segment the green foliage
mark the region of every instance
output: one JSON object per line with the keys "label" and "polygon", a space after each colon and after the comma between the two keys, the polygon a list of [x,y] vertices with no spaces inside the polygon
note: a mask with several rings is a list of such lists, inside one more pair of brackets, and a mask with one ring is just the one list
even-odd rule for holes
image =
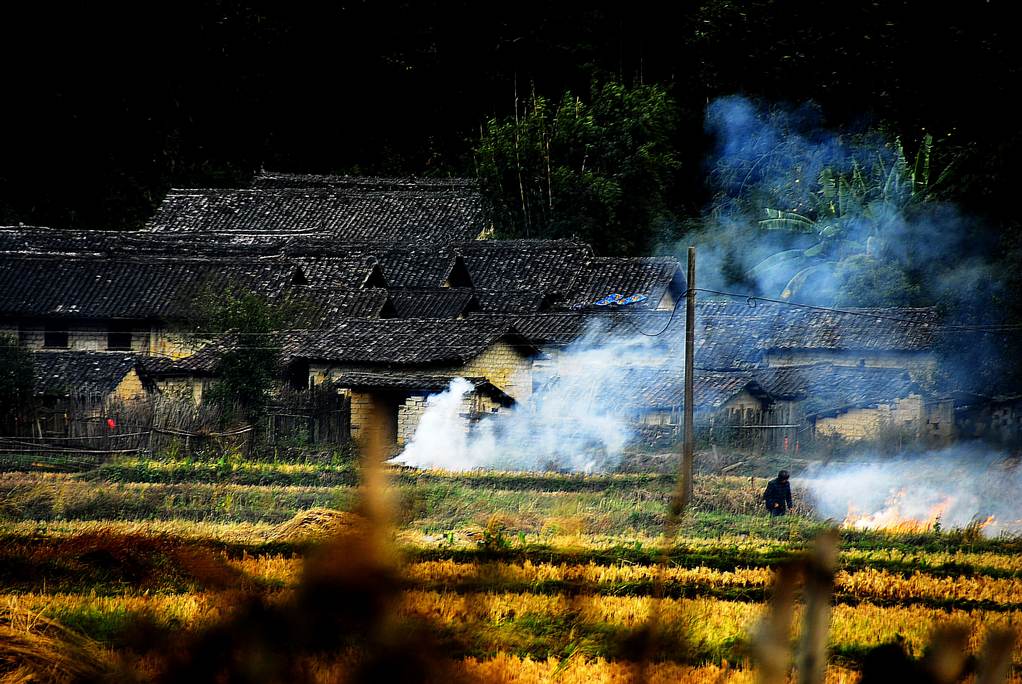
{"label": "green foliage", "polygon": [[199,297],[196,307],[195,330],[205,339],[219,347],[216,369],[217,380],[207,393],[207,400],[223,405],[225,419],[242,418],[254,422],[264,413],[277,372],[281,343],[280,331],[290,326],[302,313],[301,303],[271,302],[258,294],[246,291],[215,291],[208,289]]}
{"label": "green foliage", "polygon": [[953,163],[945,164],[937,177],[933,175],[933,137],[925,133],[911,164],[900,139],[896,139],[874,157],[870,164],[854,159],[848,170],[842,171],[830,166],[823,168],[816,180],[817,189],[808,196],[808,203],[791,209],[764,208],[765,217],[758,223],[763,231],[778,231],[805,236],[804,245],[770,254],[751,269],[749,275],[756,277],[783,274],[784,285],[778,296],[783,299],[795,298],[800,292],[826,284],[835,304],[867,306],[905,306],[915,303],[920,289],[908,276],[914,266],[910,254],[893,254],[888,244],[891,239],[904,240],[903,227],[922,206],[939,198],[951,175]]}
{"label": "green foliage", "polygon": [[906,272],[895,263],[864,254],[859,254],[847,258],[838,263],[835,272],[835,293],[834,304],[838,306],[873,307],[896,306],[912,306],[919,301],[919,286],[911,281]]}
{"label": "green foliage", "polygon": [[511,545],[510,540],[506,534],[504,523],[497,515],[492,515],[482,533],[482,538],[478,541],[478,545],[483,549],[487,551],[500,551],[510,549]]}
{"label": "green foliage", "polygon": [[0,424],[23,413],[32,401],[34,384],[34,369],[31,353],[19,344],[15,335],[1,334],[0,339]]}
{"label": "green foliage", "polygon": [[669,214],[666,201],[679,160],[672,142],[676,128],[675,105],[664,88],[654,85],[627,86],[616,82],[593,84],[588,102],[568,91],[556,103],[535,92],[513,116],[487,120],[474,152],[481,188],[492,204],[496,231],[503,238],[577,238],[591,243],[602,254],[641,254],[657,227]]}

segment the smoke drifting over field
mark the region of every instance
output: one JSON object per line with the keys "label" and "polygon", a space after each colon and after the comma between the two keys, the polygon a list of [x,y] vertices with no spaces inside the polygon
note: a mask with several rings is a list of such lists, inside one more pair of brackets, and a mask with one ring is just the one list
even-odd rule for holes
{"label": "smoke drifting over field", "polygon": [[537,379],[538,389],[529,400],[478,422],[465,431],[462,399],[473,386],[464,379],[455,379],[446,391],[429,399],[427,409],[410,444],[393,462],[416,467],[455,470],[486,469],[523,470],[554,470],[590,473],[611,470],[620,463],[624,449],[634,438],[634,428],[628,419],[629,412],[639,401],[640,383],[635,382],[637,369],[650,364],[655,339],[637,335],[633,338],[607,341],[599,328],[594,328],[558,355],[556,376]]}
{"label": "smoke drifting over field", "polygon": [[806,473],[800,483],[808,489],[813,503],[820,514],[859,529],[896,529],[907,531],[931,529],[937,524],[942,528],[962,528],[972,523],[981,524],[985,534],[1022,533],[1022,465],[1015,459],[991,452],[979,446],[959,445],[938,452],[895,458],[879,456],[853,463],[815,467]]}

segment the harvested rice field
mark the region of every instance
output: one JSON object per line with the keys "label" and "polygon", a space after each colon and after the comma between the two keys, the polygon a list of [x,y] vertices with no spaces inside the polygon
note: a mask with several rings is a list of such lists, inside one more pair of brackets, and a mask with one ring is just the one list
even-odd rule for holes
{"label": "harvested rice field", "polygon": [[[365,489],[355,467],[314,468],[295,464],[242,463],[231,469],[135,460],[118,461],[85,473],[45,473],[27,469],[0,474],[0,676],[3,681],[208,681],[257,666],[262,681],[697,682],[794,681],[808,631],[824,625],[828,682],[868,681],[880,671],[931,672],[934,650],[949,652],[958,676],[970,678],[1000,657],[1010,681],[1022,681],[1022,647],[1004,636],[1022,625],[1022,540],[1008,535],[985,537],[972,530],[889,532],[833,528],[805,506],[780,519],[761,514],[759,496],[766,481],[750,477],[698,476],[692,506],[676,524],[666,514],[674,480],[665,475],[582,475],[385,471],[386,489]],[[822,539],[836,542],[830,567]]]}

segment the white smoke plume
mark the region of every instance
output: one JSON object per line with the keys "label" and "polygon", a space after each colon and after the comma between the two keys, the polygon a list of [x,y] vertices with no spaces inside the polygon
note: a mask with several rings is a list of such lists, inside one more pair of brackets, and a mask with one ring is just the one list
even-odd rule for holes
{"label": "white smoke plume", "polygon": [[909,531],[931,529],[938,523],[942,529],[963,528],[972,523],[981,524],[986,535],[1022,533],[1022,465],[1018,460],[977,445],[956,445],[940,451],[894,458],[879,456],[853,463],[815,466],[805,473],[803,482],[818,512],[823,516],[844,522],[847,526],[862,529],[897,529]]}
{"label": "white smoke plume", "polygon": [[[466,429],[462,399],[472,386],[465,379],[457,378],[445,392],[430,398],[424,415],[406,449],[392,462],[420,468],[440,468],[450,470],[492,469],[509,470],[552,470],[587,473],[606,472],[619,464],[626,446],[634,439],[634,424],[630,419],[645,383],[637,381],[643,373],[672,372],[656,365],[660,357],[657,339],[638,335],[628,339],[608,338],[598,326],[557,355],[556,373],[545,379],[537,374],[536,389],[531,398],[497,414],[488,416]],[[681,368],[679,361],[675,358],[669,368]]]}

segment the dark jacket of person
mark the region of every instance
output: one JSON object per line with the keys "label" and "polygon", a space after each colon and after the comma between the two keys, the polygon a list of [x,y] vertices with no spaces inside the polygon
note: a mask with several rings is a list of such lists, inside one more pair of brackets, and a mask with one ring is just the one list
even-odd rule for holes
{"label": "dark jacket of person", "polygon": [[782,480],[775,478],[769,482],[763,496],[767,509],[772,511],[775,510],[785,511],[792,506],[792,498],[789,480]]}

